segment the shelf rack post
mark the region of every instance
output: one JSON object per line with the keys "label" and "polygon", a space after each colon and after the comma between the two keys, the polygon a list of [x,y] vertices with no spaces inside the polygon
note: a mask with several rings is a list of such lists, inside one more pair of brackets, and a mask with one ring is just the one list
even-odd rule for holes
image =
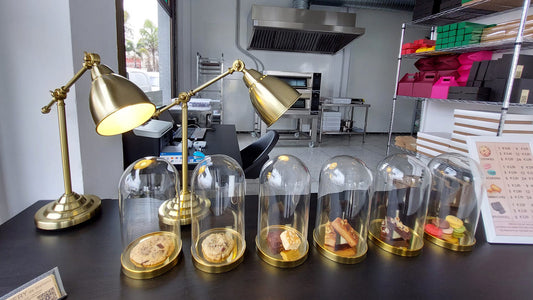
{"label": "shelf rack post", "polygon": [[402,26],[401,36],[399,49],[398,54],[398,60],[396,76],[396,84],[394,88],[394,93],[392,101],[392,106],[391,115],[388,134],[388,139],[386,153],[387,157],[389,154],[392,136],[392,132],[397,99],[398,85],[399,80],[402,57],[402,46],[403,44],[406,27],[406,23],[403,23]]}
{"label": "shelf rack post", "polygon": [[501,136],[503,132],[504,126],[505,121],[509,106],[510,99],[514,82],[515,75],[522,44],[523,40],[523,32],[528,13],[528,9],[530,5],[530,0],[524,0],[519,28],[517,34],[514,47],[513,56],[505,91],[503,102],[501,110],[501,114],[498,129],[497,136]]}

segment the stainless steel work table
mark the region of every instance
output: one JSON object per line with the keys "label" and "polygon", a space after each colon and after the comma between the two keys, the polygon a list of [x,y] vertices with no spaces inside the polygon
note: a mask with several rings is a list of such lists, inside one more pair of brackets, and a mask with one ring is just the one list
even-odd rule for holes
{"label": "stainless steel work table", "polygon": [[364,135],[362,140],[364,144],[366,135],[367,127],[367,123],[368,111],[370,107],[370,104],[358,103],[343,104],[325,103],[321,103],[321,116],[323,116],[326,109],[331,108],[337,108],[346,107],[350,109],[350,120],[353,125],[354,119],[354,110],[357,108],[361,108],[365,109],[364,118],[363,123],[364,121],[364,125],[361,131],[326,131],[320,130],[319,138],[319,142],[322,143],[322,134],[341,135]]}

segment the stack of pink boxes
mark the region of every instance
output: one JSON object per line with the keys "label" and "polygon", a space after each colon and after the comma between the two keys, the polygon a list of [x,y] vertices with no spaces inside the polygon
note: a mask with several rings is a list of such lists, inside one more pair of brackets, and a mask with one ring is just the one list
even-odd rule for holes
{"label": "stack of pink boxes", "polygon": [[447,99],[449,86],[465,86],[469,75],[470,70],[474,61],[490,60],[492,56],[492,52],[488,51],[479,51],[481,52],[467,53],[456,55],[446,55],[421,58],[415,63],[415,67],[420,71],[416,73],[406,73],[398,83],[398,95],[427,98]]}

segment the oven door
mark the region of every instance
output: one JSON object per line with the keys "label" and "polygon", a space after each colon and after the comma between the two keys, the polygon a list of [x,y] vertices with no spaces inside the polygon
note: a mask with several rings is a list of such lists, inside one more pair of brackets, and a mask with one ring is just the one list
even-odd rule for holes
{"label": "oven door", "polygon": [[310,90],[303,90],[297,89],[297,90],[301,95],[299,99],[292,105],[290,109],[298,109],[303,110],[301,109],[309,110],[311,107],[311,96],[312,94]]}

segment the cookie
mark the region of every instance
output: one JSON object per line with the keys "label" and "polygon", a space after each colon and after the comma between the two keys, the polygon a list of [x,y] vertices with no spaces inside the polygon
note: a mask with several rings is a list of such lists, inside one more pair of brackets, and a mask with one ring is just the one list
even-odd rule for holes
{"label": "cookie", "polygon": [[479,153],[484,157],[489,157],[491,155],[491,151],[489,147],[484,145],[481,145],[479,149]]}
{"label": "cookie", "polygon": [[447,217],[446,215],[446,220],[450,225],[451,227],[455,229],[456,228],[461,228],[459,227],[463,226],[463,221],[460,219],[452,215],[448,215]]}
{"label": "cookie", "polygon": [[224,261],[231,253],[233,251],[235,244],[231,237],[223,233],[212,233],[205,238],[202,243],[202,252],[205,259],[210,262],[217,263]]}
{"label": "cookie", "polygon": [[450,227],[446,228],[443,228],[442,231],[443,234],[451,235],[453,233],[454,229]]}
{"label": "cookie", "polygon": [[140,241],[131,251],[130,254],[130,261],[138,267],[153,267],[162,264],[171,254],[175,248],[175,243],[172,237],[164,235],[154,235]]}
{"label": "cookie", "polygon": [[438,227],[442,229],[446,229],[450,227],[449,223],[445,220],[440,218],[434,218],[431,223]]}
{"label": "cookie", "polygon": [[425,227],[425,232],[433,236],[437,237],[441,237],[443,232],[442,229],[441,229],[433,224],[426,224]]}

